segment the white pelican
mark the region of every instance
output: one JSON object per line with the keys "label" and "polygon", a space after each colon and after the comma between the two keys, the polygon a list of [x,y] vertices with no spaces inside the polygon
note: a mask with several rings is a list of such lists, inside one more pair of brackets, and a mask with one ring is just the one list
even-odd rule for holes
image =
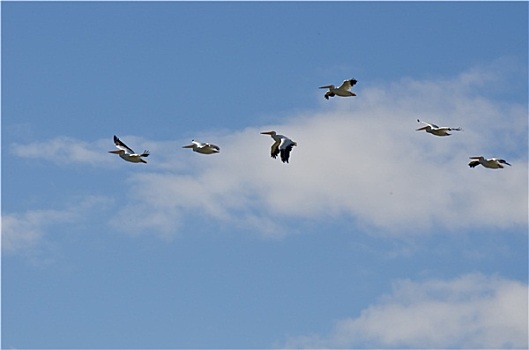
{"label": "white pelican", "polygon": [[149,151],[145,150],[142,154],[136,154],[132,149],[127,146],[114,134],[114,141],[115,145],[119,150],[109,151],[109,153],[117,154],[126,161],[137,163],[141,162],[142,163],[148,163],[141,158],[149,156]]}
{"label": "white pelican", "polygon": [[261,134],[266,134],[271,136],[275,142],[271,147],[271,157],[275,159],[279,153],[282,162],[287,163],[289,162],[290,153],[293,147],[298,145],[297,143],[285,136],[277,134],[275,131],[268,131],[266,132],[261,132]]}
{"label": "white pelican", "polygon": [[217,146],[212,144],[207,143],[203,143],[192,139],[192,143],[189,145],[183,146],[183,148],[192,148],[194,152],[205,154],[219,153],[221,149]]}
{"label": "white pelican", "polygon": [[349,90],[357,83],[357,79],[349,79],[351,80],[346,80],[337,88],[333,85],[328,85],[319,87],[320,89],[324,89],[325,88],[330,89],[324,94],[325,99],[329,100],[329,97],[333,97],[336,95],[344,97],[355,96],[357,95]]}
{"label": "white pelican", "polygon": [[463,130],[460,127],[456,128],[444,127],[440,127],[434,124],[423,122],[422,122],[418,119],[417,118],[417,122],[425,124],[425,126],[415,130],[418,131],[424,130],[428,133],[430,133],[437,136],[447,136],[452,135],[448,132],[451,131],[459,131]]}
{"label": "white pelican", "polygon": [[472,168],[476,167],[480,164],[485,167],[487,168],[494,169],[503,168],[505,167],[501,164],[505,164],[511,166],[511,164],[510,164],[503,159],[493,158],[491,158],[487,159],[482,156],[475,156],[469,158],[474,160],[470,161],[468,165]]}

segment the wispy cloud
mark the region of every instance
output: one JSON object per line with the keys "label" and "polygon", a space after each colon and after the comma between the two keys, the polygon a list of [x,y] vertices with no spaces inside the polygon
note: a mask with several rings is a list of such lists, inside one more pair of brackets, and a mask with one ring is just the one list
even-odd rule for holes
{"label": "wispy cloud", "polygon": [[[26,158],[41,159],[47,161],[51,161],[58,164],[64,164],[81,163],[94,165],[103,164],[109,164],[112,159],[105,154],[103,141],[91,143],[73,138],[69,137],[58,137],[50,140],[39,142],[33,142],[26,144],[15,143],[10,146],[11,153],[19,157]],[[111,150],[112,143],[108,142],[108,150]]]}
{"label": "wispy cloud", "polygon": [[35,210],[31,210],[21,213],[8,213],[2,215],[2,249],[4,253],[11,254],[25,253],[39,246],[52,226],[57,225],[70,224],[85,221],[90,210],[109,202],[109,199],[99,196],[89,196],[78,203],[61,210],[53,209]]}
{"label": "wispy cloud", "polygon": [[403,280],[395,283],[391,294],[380,299],[378,303],[365,308],[358,317],[345,319],[338,322],[328,335],[312,335],[290,338],[285,345],[286,348],[528,348],[528,286],[517,281],[477,274],[463,276],[453,280],[430,280],[422,282]]}
{"label": "wispy cloud", "polygon": [[[123,164],[124,161],[114,154],[108,154],[108,151],[116,150],[111,135],[106,139],[101,139],[93,141],[83,140],[65,136],[59,136],[52,139],[43,141],[36,141],[24,144],[22,143],[14,143],[10,145],[10,153],[18,157],[52,162],[58,165],[72,165],[70,164],[90,165],[96,167],[116,167]],[[149,150],[152,154],[147,160],[151,168],[161,169],[168,168],[175,169],[175,151],[180,150],[181,145],[175,141],[149,141],[137,136],[129,135],[124,135],[121,139],[136,151],[140,152],[144,150]]]}

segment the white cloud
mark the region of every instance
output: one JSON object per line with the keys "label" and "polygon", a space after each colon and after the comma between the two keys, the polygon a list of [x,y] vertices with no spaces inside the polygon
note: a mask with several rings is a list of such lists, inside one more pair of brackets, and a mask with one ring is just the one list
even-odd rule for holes
{"label": "white cloud", "polygon": [[[221,145],[221,154],[202,155],[180,148],[190,140],[152,141],[125,135],[123,140],[137,149],[150,149],[151,156],[139,172],[131,172],[125,180],[127,200],[111,224],[128,232],[154,232],[169,237],[179,230],[189,217],[201,220],[211,219],[220,224],[247,228],[267,236],[281,236],[297,229],[290,223],[293,218],[316,221],[338,217],[350,219],[352,223],[392,234],[427,232],[435,228],[453,231],[476,226],[490,228],[526,228],[528,219],[527,106],[493,100],[481,93],[492,83],[501,85],[501,74],[493,67],[471,69],[453,78],[419,81],[408,78],[382,86],[366,86],[353,98],[336,98],[326,101],[320,96],[321,103],[319,109],[299,112],[274,125],[263,125],[216,135],[209,132],[205,140]],[[101,140],[91,143],[58,136],[50,141],[11,146],[12,152],[21,157],[38,158],[45,149],[48,159],[60,164],[83,163],[108,167],[124,161],[106,153],[112,140]],[[285,134],[299,143],[292,152],[290,165],[270,158],[269,151],[272,140],[258,132],[272,129]],[[514,166],[501,170],[467,167],[469,156],[504,157]],[[443,125],[464,128],[448,137],[441,138],[417,131],[417,118]],[[131,213],[141,213],[141,218],[131,218]]]}
{"label": "white cloud", "polygon": [[[16,143],[11,146],[11,152],[20,157],[42,159],[46,161],[51,161],[60,164],[82,163],[94,165],[101,164],[109,164],[112,158],[103,151],[104,146],[101,141],[91,144],[87,142],[68,137],[59,137],[43,142],[34,142],[27,144],[20,144]],[[112,142],[106,141],[109,143],[108,150],[112,150],[111,146],[113,146]]]}
{"label": "white cloud", "polygon": [[23,213],[11,213],[2,215],[2,228],[1,232],[2,238],[2,251],[5,253],[14,254],[28,251],[38,246],[44,238],[50,227],[59,224],[69,224],[82,221],[86,216],[88,210],[102,205],[109,200],[105,198],[96,196],[89,196],[75,205],[63,210],[45,209],[47,210],[29,210]]}
{"label": "white cloud", "polygon": [[[50,140],[25,144],[15,143],[11,145],[10,150],[12,154],[22,158],[41,159],[47,162],[52,162],[60,165],[79,164],[88,164],[94,166],[103,166],[107,167],[119,164],[124,161],[114,154],[108,154],[108,151],[116,150],[111,136],[106,139],[102,139],[91,142],[86,141],[64,136],[60,136]],[[148,148],[144,139],[133,136],[126,136],[122,139],[136,151],[140,152]],[[157,152],[158,148],[148,149],[151,151]],[[158,143],[158,147],[163,147],[164,143]]]}
{"label": "white cloud", "polygon": [[[131,195],[131,207],[153,219],[155,229],[170,233],[176,230],[190,213],[232,225],[246,226],[268,235],[281,235],[286,233],[289,218],[317,220],[343,216],[349,217],[355,222],[381,229],[388,233],[417,232],[439,227],[448,230],[472,227],[525,227],[527,223],[527,108],[519,105],[506,105],[485,98],[478,93],[487,80],[485,72],[472,71],[446,81],[416,81],[407,79],[382,87],[365,88],[356,98],[323,100],[320,110],[303,112],[285,119],[283,123],[250,128],[219,137],[215,142],[221,146],[221,154],[206,156],[192,153],[166,164],[163,171],[130,175],[127,185],[136,189]],[[273,129],[292,137],[299,144],[292,152],[290,165],[269,157],[270,138],[258,132]],[[448,126],[461,126],[464,130],[443,139],[415,130],[417,118]],[[514,166],[501,170],[467,167],[468,157],[476,155],[505,157]],[[131,229],[141,230],[148,227],[131,225]]]}
{"label": "white cloud", "polygon": [[432,280],[421,282],[405,280],[395,283],[392,293],[384,297],[376,304],[364,309],[358,317],[340,320],[328,335],[318,335],[302,336],[288,339],[285,348],[528,348],[528,286],[517,281],[475,274],[463,276],[454,280]]}
{"label": "white cloud", "polygon": [[2,216],[2,247],[4,251],[10,253],[33,247],[41,240],[43,234],[42,227],[48,221],[63,222],[71,220],[71,214],[52,210],[36,210],[34,211],[29,211],[23,214],[6,214]]}

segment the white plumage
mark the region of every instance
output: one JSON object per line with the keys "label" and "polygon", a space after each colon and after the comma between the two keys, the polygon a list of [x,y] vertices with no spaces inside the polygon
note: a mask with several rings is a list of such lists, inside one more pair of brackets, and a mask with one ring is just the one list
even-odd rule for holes
{"label": "white plumage", "polygon": [[273,138],[274,142],[271,148],[271,157],[275,159],[279,155],[282,162],[287,163],[289,162],[290,153],[295,145],[296,146],[298,144],[286,136],[277,134],[275,131],[269,131],[267,132],[261,132],[261,134],[265,134],[269,135]]}
{"label": "white plumage", "polygon": [[150,152],[146,150],[141,154],[136,153],[119,139],[115,134],[114,136],[114,143],[118,150],[110,151],[108,152],[111,153],[118,154],[121,158],[127,161],[135,163],[148,163],[141,157],[148,157]]}
{"label": "white plumage", "polygon": [[192,140],[192,143],[189,145],[183,146],[183,148],[192,148],[194,152],[200,153],[203,154],[208,154],[219,153],[221,149],[217,146],[213,144],[207,143],[203,143],[196,140]]}
{"label": "white plumage", "polygon": [[461,131],[462,129],[460,128],[440,127],[434,124],[430,123],[423,122],[418,119],[417,118],[417,122],[419,122],[425,124],[425,126],[415,130],[418,131],[424,130],[428,133],[430,133],[437,136],[447,136],[452,135],[448,132],[451,131]]}
{"label": "white plumage", "polygon": [[354,92],[350,91],[353,86],[357,83],[357,79],[351,79],[349,80],[344,80],[342,84],[337,88],[333,85],[329,85],[318,87],[321,89],[328,89],[324,96],[325,99],[329,100],[329,97],[334,97],[335,95],[343,97],[357,96]]}
{"label": "white plumage", "polygon": [[469,158],[473,160],[471,161],[470,161],[468,165],[472,168],[473,168],[481,164],[482,166],[487,168],[494,169],[504,168],[503,164],[510,166],[512,165],[510,164],[503,159],[495,158],[491,158],[487,159],[482,156],[475,156]]}

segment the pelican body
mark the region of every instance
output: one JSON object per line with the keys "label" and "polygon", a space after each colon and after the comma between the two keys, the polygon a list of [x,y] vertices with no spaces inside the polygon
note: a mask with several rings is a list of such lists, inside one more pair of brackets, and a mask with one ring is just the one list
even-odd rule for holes
{"label": "pelican body", "polygon": [[357,79],[351,79],[349,80],[344,80],[342,84],[338,87],[337,88],[333,85],[329,85],[318,87],[321,89],[328,89],[324,96],[325,99],[329,100],[329,97],[334,97],[335,95],[339,96],[344,97],[356,96],[356,94],[349,90],[357,83]]}
{"label": "pelican body", "polygon": [[119,139],[115,134],[114,136],[114,143],[118,150],[110,151],[108,152],[111,153],[118,154],[121,158],[127,161],[135,163],[147,163],[142,157],[149,157],[149,151],[145,150],[141,155],[136,153]]}
{"label": "pelican body", "polygon": [[468,165],[472,168],[473,168],[481,164],[483,167],[493,169],[497,169],[504,168],[503,164],[510,166],[512,165],[510,164],[503,159],[495,158],[491,158],[487,159],[482,156],[477,156],[469,158],[473,161],[470,161]]}
{"label": "pelican body", "polygon": [[437,136],[447,136],[452,135],[448,132],[451,131],[461,131],[462,129],[460,128],[440,127],[434,124],[423,122],[422,122],[418,119],[417,118],[417,122],[425,124],[425,126],[415,130],[418,131],[424,130],[428,133],[430,133]]}
{"label": "pelican body", "polygon": [[208,154],[219,153],[221,149],[217,146],[212,144],[207,143],[203,143],[192,139],[192,143],[182,147],[185,148],[192,148],[194,152],[200,153],[203,154]]}
{"label": "pelican body", "polygon": [[261,134],[266,134],[271,136],[274,141],[273,145],[271,147],[271,157],[275,159],[279,155],[282,162],[285,163],[289,163],[290,153],[294,146],[298,144],[286,136],[277,134],[275,131],[268,131],[266,132],[261,132]]}

